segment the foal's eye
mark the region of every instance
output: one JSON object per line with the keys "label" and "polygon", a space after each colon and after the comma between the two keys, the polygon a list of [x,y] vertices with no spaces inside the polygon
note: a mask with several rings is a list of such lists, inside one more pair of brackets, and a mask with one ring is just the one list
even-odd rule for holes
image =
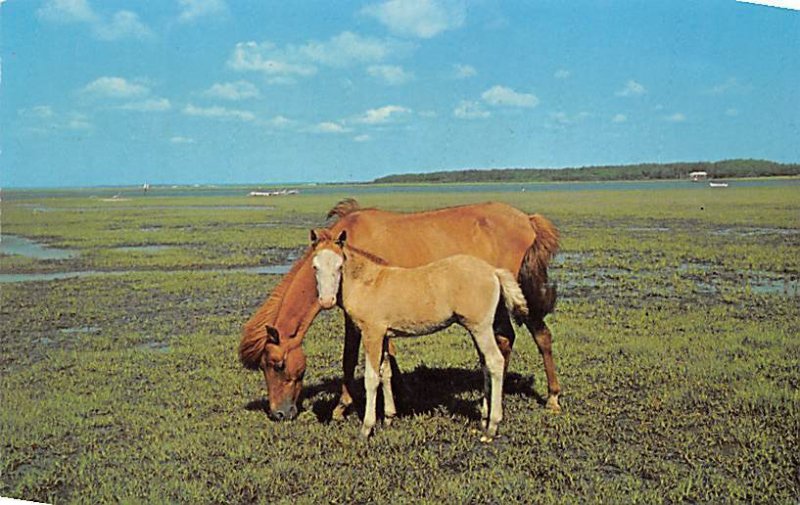
{"label": "foal's eye", "polygon": [[285,366],[285,362],[283,361],[281,361],[274,364],[273,363],[273,368],[276,372],[280,372],[284,370]]}

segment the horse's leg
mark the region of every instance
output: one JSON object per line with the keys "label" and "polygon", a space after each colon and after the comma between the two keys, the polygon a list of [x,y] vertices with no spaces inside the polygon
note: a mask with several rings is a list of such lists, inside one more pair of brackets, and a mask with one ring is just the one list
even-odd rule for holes
{"label": "horse's leg", "polygon": [[557,414],[561,409],[559,402],[560,387],[556,372],[554,361],[552,355],[552,336],[550,331],[543,319],[532,316],[525,321],[525,322],[536,343],[543,360],[548,383],[548,397],[546,407]]}
{"label": "horse's leg", "polygon": [[489,377],[489,391],[486,391],[486,395],[490,395],[488,414],[488,422],[485,428],[485,433],[481,440],[485,442],[491,441],[496,435],[503,416],[502,409],[502,393],[504,370],[504,358],[495,340],[490,324],[484,324],[472,328],[468,328],[479,351],[483,356],[483,361]]}
{"label": "horse's leg", "polygon": [[363,437],[368,437],[376,423],[376,405],[377,389],[381,382],[380,374],[383,351],[383,342],[384,338],[383,333],[373,332],[365,333],[363,341],[365,354],[365,378],[366,400],[365,412],[361,432]]}
{"label": "horse's leg", "polygon": [[333,420],[343,420],[345,417],[349,408],[353,404],[353,399],[350,391],[354,389],[354,375],[356,366],[358,362],[358,356],[361,339],[361,333],[349,317],[345,312],[345,338],[343,356],[343,378],[341,394],[339,401],[332,414]]}
{"label": "horse's leg", "polygon": [[383,354],[384,358],[381,364],[381,380],[384,403],[384,425],[390,426],[396,414],[396,410],[392,387],[392,366],[389,360],[391,355],[387,349]]}
{"label": "horse's leg", "polygon": [[507,309],[503,300],[500,300],[496,308],[493,326],[495,339],[500,350],[504,358],[504,374],[508,369],[515,337],[514,329]]}

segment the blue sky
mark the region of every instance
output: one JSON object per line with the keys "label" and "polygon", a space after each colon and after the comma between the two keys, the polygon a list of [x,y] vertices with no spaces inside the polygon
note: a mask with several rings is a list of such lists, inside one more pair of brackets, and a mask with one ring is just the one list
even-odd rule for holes
{"label": "blue sky", "polygon": [[2,79],[0,86],[0,185],[7,187],[164,183],[260,183],[367,180],[391,173],[491,167],[553,167],[754,157],[786,162],[800,162],[800,12],[723,0],[685,1],[589,1],[395,0],[361,1],[149,0],[0,0]]}

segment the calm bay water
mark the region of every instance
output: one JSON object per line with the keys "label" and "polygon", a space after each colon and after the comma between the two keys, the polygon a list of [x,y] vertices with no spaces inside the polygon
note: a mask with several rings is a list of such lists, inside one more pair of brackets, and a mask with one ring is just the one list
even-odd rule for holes
{"label": "calm bay water", "polygon": [[[729,188],[709,188],[708,183],[694,183],[684,180],[652,181],[572,182],[537,183],[496,183],[462,184],[396,185],[351,184],[319,185],[301,184],[279,186],[299,190],[300,194],[317,195],[346,193],[350,195],[392,193],[444,193],[473,192],[568,191],[598,191],[684,189],[723,191],[727,189],[790,186],[800,186],[800,178],[773,178],[769,179],[739,179],[729,181]],[[116,196],[123,198],[143,195],[142,187],[121,187],[67,188],[41,189],[6,189],[2,191],[2,199],[9,201],[32,199],[82,197],[109,198]],[[163,186],[152,186],[147,195],[162,197],[232,197],[247,196],[249,192],[271,190],[278,187],[267,185],[223,185],[177,186],[167,185]]]}

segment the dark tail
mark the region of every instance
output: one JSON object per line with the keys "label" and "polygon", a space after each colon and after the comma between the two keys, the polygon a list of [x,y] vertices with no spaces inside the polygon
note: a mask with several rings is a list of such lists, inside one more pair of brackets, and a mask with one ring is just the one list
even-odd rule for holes
{"label": "dark tail", "polygon": [[557,297],[556,284],[548,282],[547,267],[559,249],[559,233],[553,222],[538,214],[529,216],[530,223],[535,233],[534,241],[525,254],[519,273],[519,282],[527,301],[532,320],[541,320],[548,314],[553,312]]}

